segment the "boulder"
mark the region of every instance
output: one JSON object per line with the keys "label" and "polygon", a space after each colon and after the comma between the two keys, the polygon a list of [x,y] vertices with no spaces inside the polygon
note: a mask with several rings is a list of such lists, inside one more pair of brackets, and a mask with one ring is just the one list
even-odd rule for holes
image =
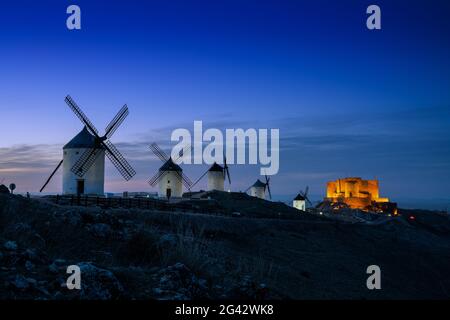
{"label": "boulder", "polygon": [[18,247],[16,242],[12,241],[7,241],[4,243],[4,247],[6,250],[13,251],[17,250]]}
{"label": "boulder", "polygon": [[57,273],[61,271],[65,271],[67,267],[67,262],[63,259],[55,259],[49,266],[49,271],[53,273]]}
{"label": "boulder", "polygon": [[221,298],[243,300],[241,299],[263,300],[269,298],[269,294],[267,286],[263,283],[259,283],[252,279],[252,276],[244,275],[237,284],[225,292]]}
{"label": "boulder", "polygon": [[176,263],[176,264],[160,270],[156,277],[159,278],[159,287],[154,288],[153,292],[157,299],[164,300],[177,300],[200,299],[206,299],[210,298],[208,292],[207,281],[203,279],[199,279],[188,267],[181,263]]}
{"label": "boulder", "polygon": [[81,274],[81,285],[80,298],[88,300],[108,300],[121,298],[124,294],[124,289],[114,274],[108,270],[100,268],[89,262],[82,262],[77,264],[80,268]]}
{"label": "boulder", "polygon": [[28,281],[24,276],[20,275],[16,275],[15,279],[11,281],[11,284],[17,289],[21,290],[25,290],[29,288],[30,287],[30,283]]}
{"label": "boulder", "polygon": [[112,229],[109,225],[102,223],[96,223],[87,226],[87,229],[96,237],[105,239],[110,237],[112,233]]}
{"label": "boulder", "polygon": [[178,239],[176,235],[172,234],[165,234],[161,236],[157,244],[160,249],[169,249],[176,246],[178,241]]}
{"label": "boulder", "polygon": [[28,271],[32,271],[35,267],[35,266],[31,261],[27,260],[25,263],[25,267]]}

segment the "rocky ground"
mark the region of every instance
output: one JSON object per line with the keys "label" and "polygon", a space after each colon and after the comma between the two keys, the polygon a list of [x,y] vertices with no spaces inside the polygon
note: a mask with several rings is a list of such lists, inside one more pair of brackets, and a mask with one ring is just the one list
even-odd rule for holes
{"label": "rocky ground", "polygon": [[[235,203],[225,198],[226,204],[247,213],[240,217],[218,215],[149,211],[145,210],[88,208],[55,205],[44,199],[31,199],[0,193],[0,299],[335,299],[405,299],[450,298],[450,216],[440,213],[417,211],[401,211],[402,216],[393,218],[356,216],[352,219],[344,219],[332,216],[324,217],[305,213],[298,217],[280,216],[281,205],[244,198]],[[370,291],[366,289],[366,267],[373,264],[379,265],[382,271],[382,290]],[[67,290],[67,265],[78,265],[82,273],[82,290]]]}

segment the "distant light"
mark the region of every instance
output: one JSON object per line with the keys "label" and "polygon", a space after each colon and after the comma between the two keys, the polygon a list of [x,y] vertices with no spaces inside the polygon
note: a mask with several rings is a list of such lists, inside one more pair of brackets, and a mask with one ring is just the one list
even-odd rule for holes
{"label": "distant light", "polygon": [[320,212],[320,215],[323,215],[323,212]]}
{"label": "distant light", "polygon": [[411,220],[415,220],[416,219],[415,216],[411,215],[412,216],[409,216],[410,221]]}

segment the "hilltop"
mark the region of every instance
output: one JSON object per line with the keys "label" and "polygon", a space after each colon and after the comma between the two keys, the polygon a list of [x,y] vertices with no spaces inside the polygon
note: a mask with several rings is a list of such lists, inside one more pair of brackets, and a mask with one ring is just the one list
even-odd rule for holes
{"label": "hilltop", "polygon": [[[0,194],[0,299],[213,299],[224,298],[245,299],[254,298],[327,299],[390,299],[449,298],[450,280],[447,273],[450,268],[450,216],[435,212],[400,210],[401,217],[378,220],[344,220],[291,211],[284,205],[244,196],[217,194],[211,197],[225,213],[218,215],[118,208],[110,209],[57,205],[46,199],[29,199],[14,195]],[[81,292],[68,290],[63,286],[67,277],[66,266],[74,263],[81,267],[83,276]],[[373,264],[380,265],[382,272],[382,290],[370,291],[366,289],[366,267]],[[227,213],[237,210],[243,214],[239,218]]]}

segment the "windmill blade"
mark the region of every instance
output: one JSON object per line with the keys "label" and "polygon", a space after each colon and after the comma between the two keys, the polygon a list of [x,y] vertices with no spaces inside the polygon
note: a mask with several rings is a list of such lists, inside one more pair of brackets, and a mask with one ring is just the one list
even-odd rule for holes
{"label": "windmill blade", "polygon": [[68,94],[65,99],[65,101],[72,110],[80,120],[84,123],[91,133],[95,135],[97,137],[99,137],[98,132],[96,128],[74,101]]}
{"label": "windmill blade", "polygon": [[270,199],[272,199],[271,191],[270,188],[270,184],[267,182],[266,186],[269,194]]}
{"label": "windmill blade", "polygon": [[125,104],[119,111],[117,114],[106,128],[105,131],[105,137],[110,138],[121,124],[122,124],[126,117],[128,116],[129,112],[127,105]]}
{"label": "windmill blade", "polygon": [[225,168],[224,167],[224,172],[225,170],[228,178],[229,184],[231,184],[231,180],[229,171],[228,166]]}
{"label": "windmill blade", "polygon": [[189,184],[189,186],[192,186],[192,181],[188,178],[190,177],[188,177],[183,173],[181,173],[182,176],[185,181],[185,182]]}
{"label": "windmill blade", "polygon": [[135,171],[119,151],[108,139],[107,141],[103,141],[102,144],[105,148],[106,150],[106,154],[110,160],[126,181],[130,180],[136,173]]}
{"label": "windmill blade", "polygon": [[309,190],[309,186],[306,186],[304,194],[305,198],[307,195]]}
{"label": "windmill blade", "polygon": [[246,193],[251,189],[252,185],[248,187],[244,192],[245,193]]}
{"label": "windmill blade", "polygon": [[[57,171],[62,164],[63,162],[63,160],[61,160],[57,166],[53,171],[42,187],[39,192],[42,192],[47,185],[50,181],[51,179]],[[3,183],[3,180],[2,181]]]}
{"label": "windmill blade", "polygon": [[181,178],[183,185],[189,190],[190,190],[192,186],[192,182],[184,173],[177,171],[176,170],[177,175]]}
{"label": "windmill blade", "polygon": [[149,179],[148,183],[153,187],[155,186],[157,182],[159,182],[162,177],[166,175],[167,171],[158,171],[153,177]]}
{"label": "windmill blade", "polygon": [[192,189],[204,176],[208,173],[209,169],[207,170],[193,183],[190,188]]}
{"label": "windmill blade", "polygon": [[224,181],[225,179],[225,173],[228,178],[229,184],[231,184],[231,180],[229,170],[227,163],[225,153],[224,156]]}
{"label": "windmill blade", "polygon": [[169,160],[169,158],[167,154],[162,150],[161,149],[156,143],[152,143],[150,146],[150,148],[153,152],[160,160],[164,162]]}
{"label": "windmill blade", "polygon": [[265,184],[268,191],[270,199],[272,199],[270,188],[270,177],[269,179],[265,173],[265,178],[266,182]]}
{"label": "windmill blade", "polygon": [[306,198],[305,196],[306,201],[311,205],[312,205],[312,203],[307,196]]}
{"label": "windmill blade", "polygon": [[181,158],[184,156],[185,152],[191,148],[191,145],[190,144],[188,145],[183,149],[180,152],[177,157],[178,158],[173,159],[173,160],[175,163]]}
{"label": "windmill blade", "polygon": [[175,172],[181,180],[184,186],[189,190],[190,190],[192,185],[192,181],[184,174],[182,172],[176,171]]}
{"label": "windmill blade", "polygon": [[92,148],[85,150],[85,151],[75,163],[73,167],[71,169],[72,172],[80,177],[83,177],[86,172],[91,168],[93,164],[101,153],[101,149]]}

